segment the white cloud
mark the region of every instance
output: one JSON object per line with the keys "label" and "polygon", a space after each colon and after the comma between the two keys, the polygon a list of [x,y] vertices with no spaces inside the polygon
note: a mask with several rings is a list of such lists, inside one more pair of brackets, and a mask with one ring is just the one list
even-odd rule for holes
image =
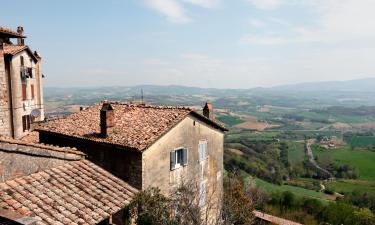
{"label": "white cloud", "polygon": [[315,42],[333,43],[350,40],[358,40],[371,39],[375,38],[375,14],[372,12],[375,7],[375,1],[371,0],[317,0],[313,1],[303,1],[304,7],[309,7],[318,15],[314,22],[315,26],[297,27],[293,27],[293,25],[284,22],[279,24],[286,27],[285,28],[282,34],[278,33],[263,36],[252,34],[248,34],[241,38],[241,43],[268,45]]}
{"label": "white cloud", "polygon": [[176,23],[187,23],[191,21],[191,18],[186,14],[186,10],[184,8],[180,3],[174,0],[145,0],[146,5],[156,10],[160,13],[166,16],[169,21]]}
{"label": "white cloud", "polygon": [[253,19],[249,19],[249,22],[250,26],[254,27],[255,28],[261,28],[266,26],[266,23],[264,21],[252,18]]}
{"label": "white cloud", "polygon": [[273,10],[279,8],[282,4],[282,0],[246,0],[249,2],[254,6],[259,9],[264,10]]}
{"label": "white cloud", "polygon": [[212,8],[218,5],[220,1],[221,0],[182,0],[185,2],[195,5],[206,8]]}
{"label": "white cloud", "polygon": [[153,9],[166,16],[169,21],[176,23],[187,23],[193,20],[189,17],[185,6],[188,4],[194,5],[205,8],[213,8],[218,5],[221,0],[144,0],[145,4],[149,7]]}

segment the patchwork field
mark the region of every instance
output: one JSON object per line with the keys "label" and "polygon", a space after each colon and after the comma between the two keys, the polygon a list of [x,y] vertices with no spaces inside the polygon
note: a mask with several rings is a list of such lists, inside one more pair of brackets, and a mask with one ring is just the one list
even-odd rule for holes
{"label": "patchwork field", "polygon": [[375,146],[375,136],[353,136],[355,137],[351,137],[349,141],[348,139],[348,144],[354,147],[364,147]]}

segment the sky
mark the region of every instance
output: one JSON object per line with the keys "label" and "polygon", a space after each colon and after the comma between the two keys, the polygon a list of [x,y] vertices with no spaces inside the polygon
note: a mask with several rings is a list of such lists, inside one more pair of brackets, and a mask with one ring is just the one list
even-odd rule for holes
{"label": "sky", "polygon": [[240,88],[267,87],[292,83],[335,80],[345,80],[375,77],[375,0],[369,0],[66,0],[62,1],[40,0],[14,0],[1,2],[0,25],[15,29],[19,25],[24,26],[27,44],[42,55],[45,86],[130,86],[143,84],[192,86],[214,88]]}

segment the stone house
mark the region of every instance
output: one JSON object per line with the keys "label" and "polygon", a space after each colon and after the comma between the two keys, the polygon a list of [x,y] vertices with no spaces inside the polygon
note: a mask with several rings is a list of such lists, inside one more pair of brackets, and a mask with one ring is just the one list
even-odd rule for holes
{"label": "stone house", "polygon": [[174,191],[182,182],[192,184],[196,191],[197,200],[204,210],[208,205],[212,210],[207,214],[212,220],[221,205],[223,186],[223,149],[225,128],[220,124],[212,120],[212,104],[207,103],[203,115],[188,108],[180,107],[175,107],[136,105],[117,102],[109,102],[105,102],[89,107],[75,114],[62,118],[43,123],[38,127],[40,142],[56,145],[76,147],[88,155],[88,159],[122,179],[138,189],[143,190],[149,187],[158,187],[163,193],[167,195]]}
{"label": "stone house", "polygon": [[[32,123],[44,120],[43,92],[42,87],[41,58],[37,52],[32,52],[30,48],[25,43],[25,38],[22,27],[18,27],[17,32],[11,30],[0,26],[0,135],[12,137],[18,139],[28,134],[32,127]],[[12,39],[16,39],[16,43],[12,43]]]}
{"label": "stone house", "polygon": [[124,208],[131,200],[138,190],[91,162],[85,159],[85,154],[75,149],[49,146],[41,144],[32,144],[17,140],[0,138],[0,224],[45,225],[49,224],[60,225],[65,224],[76,225],[81,224],[100,225],[114,224],[123,225],[122,216]]}

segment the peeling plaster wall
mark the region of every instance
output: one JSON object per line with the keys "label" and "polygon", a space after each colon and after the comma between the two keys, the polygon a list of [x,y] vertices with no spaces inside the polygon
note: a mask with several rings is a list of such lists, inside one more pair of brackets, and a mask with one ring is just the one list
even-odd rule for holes
{"label": "peeling plaster wall", "polygon": [[[161,189],[162,193],[167,195],[174,191],[180,184],[185,183],[192,186],[195,190],[198,196],[200,183],[205,181],[206,187],[206,204],[201,208],[204,209],[208,204],[215,209],[208,214],[213,219],[220,205],[223,193],[223,157],[224,133],[215,129],[191,116],[188,116],[175,127],[155,143],[143,153],[142,180],[142,189],[149,187],[157,187]],[[187,166],[181,167],[172,171],[170,169],[170,152],[175,149],[181,147],[188,148],[188,162]],[[200,140],[207,140],[208,146],[208,158],[200,163],[199,158],[198,145]]]}

